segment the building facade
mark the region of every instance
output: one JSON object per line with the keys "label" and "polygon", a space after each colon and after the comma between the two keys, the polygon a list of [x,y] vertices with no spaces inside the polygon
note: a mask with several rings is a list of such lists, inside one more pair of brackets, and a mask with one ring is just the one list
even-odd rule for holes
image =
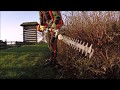
{"label": "building facade", "polygon": [[25,22],[23,23],[19,26],[23,26],[23,42],[28,43],[37,43],[37,28],[35,27],[39,24],[36,22]]}

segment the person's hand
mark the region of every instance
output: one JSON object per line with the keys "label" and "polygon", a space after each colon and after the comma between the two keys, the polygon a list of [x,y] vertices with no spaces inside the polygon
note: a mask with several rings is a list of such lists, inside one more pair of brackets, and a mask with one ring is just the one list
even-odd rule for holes
{"label": "person's hand", "polygon": [[40,30],[43,32],[45,30],[45,26],[40,26]]}
{"label": "person's hand", "polygon": [[42,26],[38,25],[37,28],[38,31],[43,32],[45,30],[45,26]]}

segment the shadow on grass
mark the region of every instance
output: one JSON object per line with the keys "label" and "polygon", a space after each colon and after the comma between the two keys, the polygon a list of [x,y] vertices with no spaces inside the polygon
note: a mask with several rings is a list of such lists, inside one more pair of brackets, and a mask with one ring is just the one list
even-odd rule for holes
{"label": "shadow on grass", "polygon": [[12,67],[11,68],[9,67],[10,68],[4,67],[6,68],[0,68],[0,79],[57,79],[56,75],[57,77],[57,70],[53,67],[43,67],[43,64],[38,64],[37,62],[37,64],[31,67],[32,66],[28,67],[14,67],[16,68]]}
{"label": "shadow on grass", "polygon": [[2,56],[1,58],[0,56],[1,61],[0,59],[0,79],[56,79],[58,78],[58,74],[56,69],[53,67],[43,67],[44,63],[45,63],[45,59],[49,57],[49,49],[48,49],[46,44],[44,45],[36,45],[24,46],[17,48],[13,48],[6,50],[4,50],[1,52],[0,53]]}

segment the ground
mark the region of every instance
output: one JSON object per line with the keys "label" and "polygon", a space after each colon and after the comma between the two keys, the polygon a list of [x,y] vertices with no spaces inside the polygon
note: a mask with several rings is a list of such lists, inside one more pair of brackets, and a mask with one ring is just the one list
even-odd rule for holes
{"label": "ground", "polygon": [[49,50],[46,44],[41,44],[39,45],[25,45],[20,47],[16,47],[4,50],[0,50],[0,79],[57,79],[59,76],[59,74],[58,74],[56,69],[53,67],[45,67],[43,66],[45,62],[45,58],[46,60],[49,56]]}

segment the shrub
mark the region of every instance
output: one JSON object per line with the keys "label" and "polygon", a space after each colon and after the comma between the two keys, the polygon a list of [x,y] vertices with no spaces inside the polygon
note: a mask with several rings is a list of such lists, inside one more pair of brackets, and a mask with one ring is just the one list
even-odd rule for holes
{"label": "shrub", "polygon": [[94,11],[84,12],[74,11],[68,12],[66,11],[65,25],[64,29],[65,35],[70,37],[75,38],[79,40],[82,40],[89,43],[89,44],[93,44],[93,48],[95,51],[93,57],[90,59],[87,58],[82,55],[78,51],[73,49],[61,41],[58,41],[58,59],[60,63],[60,64],[64,67],[59,70],[61,74],[61,78],[65,78],[69,79],[74,78],[80,79],[81,78],[105,78],[120,78],[120,12],[118,11]]}

